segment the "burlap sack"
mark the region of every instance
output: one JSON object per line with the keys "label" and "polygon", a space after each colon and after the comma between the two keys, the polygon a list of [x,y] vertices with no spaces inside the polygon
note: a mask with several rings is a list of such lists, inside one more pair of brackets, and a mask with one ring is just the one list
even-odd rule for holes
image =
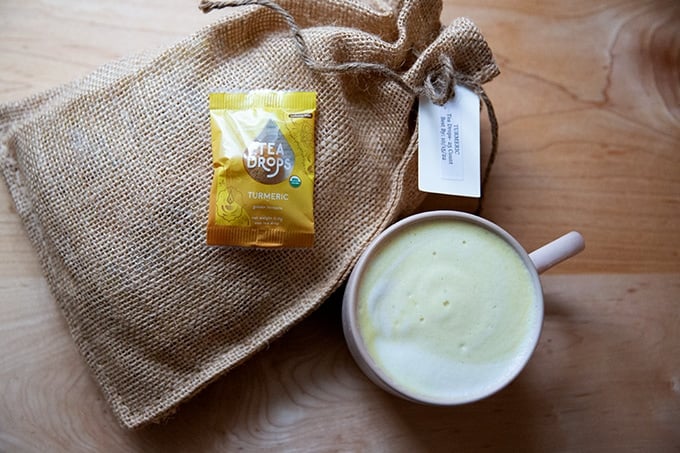
{"label": "burlap sack", "polygon": [[[304,58],[285,18],[269,7],[247,6],[216,12],[223,19],[157,55],[132,57],[109,65],[76,82],[0,108],[0,156],[4,177],[42,264],[48,282],[74,338],[117,417],[126,427],[136,427],[170,414],[179,403],[268,344],[321,304],[344,280],[364,246],[397,217],[414,209],[422,199],[416,187],[416,139],[414,107],[421,86],[438,87],[451,83],[436,72],[447,56],[461,79],[480,85],[498,74],[490,50],[474,25],[465,18],[440,31],[440,0],[405,0],[393,9],[383,2],[282,0],[278,3],[295,19],[308,53]],[[206,247],[207,206],[212,174],[207,100],[209,91],[240,91],[259,88],[318,91],[317,150],[315,207],[316,241],[312,249],[268,250]],[[322,68],[348,62],[362,64],[326,71]]]}

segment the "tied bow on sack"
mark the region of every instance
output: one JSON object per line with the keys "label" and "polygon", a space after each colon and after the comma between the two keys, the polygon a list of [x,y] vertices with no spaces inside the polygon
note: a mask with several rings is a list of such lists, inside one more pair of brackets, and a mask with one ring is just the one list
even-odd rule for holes
{"label": "tied bow on sack", "polygon": [[[277,5],[269,1],[202,2],[202,10],[238,5],[215,23],[156,55],[136,55],[105,66],[83,79],[17,102],[0,106],[0,166],[55,299],[76,343],[121,424],[131,428],[162,419],[216,378],[245,361],[314,310],[342,284],[365,246],[398,217],[412,212],[424,198],[416,186],[416,124],[414,110],[419,94],[441,104],[453,95],[454,82],[472,87],[491,108],[481,86],[499,74],[490,50],[473,22],[461,18],[442,30],[440,0],[405,0],[395,9],[381,2],[281,0]],[[315,246],[308,249],[262,250],[206,246],[205,235],[211,176],[210,130],[208,124],[208,93],[215,91],[245,91],[258,89],[315,91],[318,95],[315,192]]]}

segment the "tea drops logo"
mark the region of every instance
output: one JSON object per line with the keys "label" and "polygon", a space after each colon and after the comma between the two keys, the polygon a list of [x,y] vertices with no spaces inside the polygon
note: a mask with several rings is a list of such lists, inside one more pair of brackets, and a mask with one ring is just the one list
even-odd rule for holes
{"label": "tea drops logo", "polygon": [[255,140],[249,144],[247,148],[243,153],[243,162],[247,172],[255,180],[264,184],[276,184],[286,180],[291,174],[295,161],[295,156],[293,151],[277,125],[274,121],[270,119]]}

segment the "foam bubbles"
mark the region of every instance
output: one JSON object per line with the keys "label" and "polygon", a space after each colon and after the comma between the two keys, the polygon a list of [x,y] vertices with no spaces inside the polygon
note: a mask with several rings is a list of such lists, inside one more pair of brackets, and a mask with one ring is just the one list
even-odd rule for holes
{"label": "foam bubbles", "polygon": [[428,397],[454,399],[490,388],[514,372],[518,361],[524,362],[533,350],[532,324],[539,322],[536,309],[538,301],[530,274],[514,249],[493,233],[463,221],[440,220],[413,225],[394,236],[366,268],[359,285],[359,325],[366,340],[369,352],[387,375],[400,385]]}

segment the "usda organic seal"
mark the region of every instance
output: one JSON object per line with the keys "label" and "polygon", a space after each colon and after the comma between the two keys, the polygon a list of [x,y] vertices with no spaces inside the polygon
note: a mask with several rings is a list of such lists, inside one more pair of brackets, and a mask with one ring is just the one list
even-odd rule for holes
{"label": "usda organic seal", "polygon": [[299,188],[302,183],[301,179],[298,176],[294,175],[289,178],[289,184],[294,188]]}

